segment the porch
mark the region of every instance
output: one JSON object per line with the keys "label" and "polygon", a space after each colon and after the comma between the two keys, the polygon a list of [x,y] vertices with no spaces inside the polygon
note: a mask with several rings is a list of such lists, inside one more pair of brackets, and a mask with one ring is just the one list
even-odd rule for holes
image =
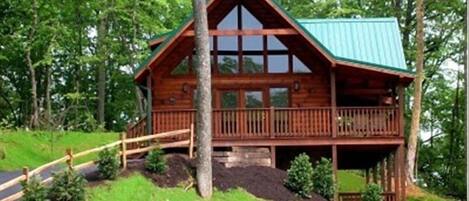
{"label": "porch", "polygon": [[[315,138],[315,139],[340,138],[386,138],[399,137],[399,111],[397,107],[314,107],[308,108],[260,108],[214,109],[212,115],[213,140],[223,142],[242,140],[289,140]],[[195,121],[196,112],[193,108],[184,110],[154,110],[151,114],[151,127],[152,133],[158,133],[186,128]],[[140,123],[150,123],[147,119]]]}

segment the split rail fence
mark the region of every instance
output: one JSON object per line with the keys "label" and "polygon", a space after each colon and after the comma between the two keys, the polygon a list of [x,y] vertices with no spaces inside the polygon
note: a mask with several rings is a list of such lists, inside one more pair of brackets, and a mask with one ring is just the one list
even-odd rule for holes
{"label": "split rail fence", "polygon": [[[103,146],[91,149],[74,154],[72,149],[67,149],[64,157],[58,159],[31,170],[25,166],[23,169],[23,174],[0,185],[0,192],[17,185],[23,181],[27,181],[35,175],[39,174],[45,170],[59,164],[65,162],[67,166],[70,170],[81,170],[91,166],[96,162],[94,161],[87,162],[78,165],[74,165],[74,160],[78,158],[110,148],[119,147],[120,149],[119,154],[118,152],[123,170],[127,168],[127,156],[142,153],[148,152],[154,149],[159,148],[163,149],[167,148],[184,147],[188,147],[188,153],[190,158],[193,158],[194,138],[194,126],[192,123],[189,129],[184,129],[171,131],[145,136],[134,138],[127,138],[126,133],[122,133],[120,140],[108,144]],[[2,201],[12,201],[20,199],[24,194],[23,190],[1,200]],[[166,138],[173,138],[182,139],[179,141],[174,141],[167,143],[153,143]],[[128,149],[126,144],[136,144],[147,146]],[[52,176],[41,181],[41,184],[45,184],[52,181],[53,177]]]}

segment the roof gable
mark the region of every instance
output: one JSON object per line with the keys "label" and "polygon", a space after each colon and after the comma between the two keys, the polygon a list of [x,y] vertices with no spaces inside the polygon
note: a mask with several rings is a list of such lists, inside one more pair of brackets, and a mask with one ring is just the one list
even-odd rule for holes
{"label": "roof gable", "polygon": [[[371,70],[375,70],[386,73],[397,74],[402,77],[413,79],[413,73],[406,68],[404,58],[397,21],[390,23],[392,18],[377,19],[371,20],[360,19],[361,23],[356,19],[326,19],[322,20],[304,19],[295,20],[274,0],[259,0],[262,4],[267,5],[297,30],[300,35],[304,37],[313,48],[314,52],[319,52],[323,59],[327,60],[335,67],[336,62],[343,65]],[[151,55],[140,66],[136,72],[135,79],[140,81],[142,76],[149,68],[152,64],[178,37],[182,37],[182,33],[193,26],[193,16],[191,15],[179,28],[150,41],[149,44],[153,50]],[[341,35],[332,37],[326,34],[334,32],[334,29],[330,30],[321,30],[325,27],[323,26],[337,28],[336,33],[340,34],[349,27],[353,27],[354,35],[349,37]],[[373,31],[372,36],[374,36],[372,42],[366,42],[369,38],[363,35],[365,31],[359,31],[361,27],[366,27]],[[216,7],[223,0],[211,0],[208,5],[208,13]],[[386,28],[379,32],[375,29],[381,27],[377,25],[364,26],[368,24],[374,24],[373,21],[387,21],[382,28]],[[365,44],[374,45],[371,49],[362,50]],[[378,50],[384,48],[384,54],[379,51],[373,53],[369,51]],[[384,30],[388,28],[392,28],[389,32]],[[345,48],[343,44],[350,45]],[[334,37],[338,37],[336,42]],[[389,48],[395,48],[394,51]]]}
{"label": "roof gable", "polygon": [[365,63],[382,67],[387,67],[406,71],[408,70],[406,64],[398,26],[397,19],[393,18],[369,18],[367,19],[298,19],[297,21],[327,49],[336,59],[354,62]]}

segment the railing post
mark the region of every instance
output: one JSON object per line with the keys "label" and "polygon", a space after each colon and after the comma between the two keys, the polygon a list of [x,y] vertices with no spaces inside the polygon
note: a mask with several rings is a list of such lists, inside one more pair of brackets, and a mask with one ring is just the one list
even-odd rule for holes
{"label": "railing post", "polygon": [[125,170],[127,167],[126,148],[127,150],[126,145],[126,133],[124,132],[122,133],[121,134],[121,160],[122,168]]}
{"label": "railing post", "polygon": [[190,141],[189,146],[189,158],[192,159],[193,157],[193,153],[194,137],[194,125],[195,124],[191,123],[190,128],[190,137],[189,141],[190,139],[189,143]]}
{"label": "railing post", "polygon": [[269,111],[270,123],[270,130],[271,138],[275,138],[275,119],[274,121],[275,112],[274,114],[275,111],[273,106],[271,106]]}
{"label": "railing post", "polygon": [[68,160],[66,162],[68,166],[69,170],[73,170],[73,152],[71,148],[67,148],[66,151],[66,155],[68,156]]}
{"label": "railing post", "polygon": [[30,178],[29,173],[29,168],[25,166],[24,168],[23,166],[23,174],[25,177],[25,182],[27,183],[29,180],[29,176]]}

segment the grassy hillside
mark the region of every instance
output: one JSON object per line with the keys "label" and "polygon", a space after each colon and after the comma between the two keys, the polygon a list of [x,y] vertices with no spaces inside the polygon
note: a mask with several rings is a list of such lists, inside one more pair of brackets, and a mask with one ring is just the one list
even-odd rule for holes
{"label": "grassy hillside", "polygon": [[[91,201],[105,201],[109,200],[120,201],[143,200],[168,201],[191,200],[202,200],[197,194],[193,188],[186,191],[182,188],[161,188],[157,187],[149,180],[140,174],[135,174],[125,178],[121,178],[115,181],[112,181],[94,188],[87,188],[87,198]],[[241,189],[237,189],[226,192],[215,191],[211,201],[237,201],[241,200],[246,201],[252,201],[261,200]]]}
{"label": "grassy hillside", "polygon": [[[8,171],[21,169],[22,167],[27,166],[31,168],[37,167],[58,158],[63,157],[66,149],[71,147],[75,153],[81,151],[96,147],[119,139],[117,133],[92,133],[70,132],[49,132],[41,131],[33,132],[21,131],[13,132],[0,130],[0,157],[0,171]],[[77,163],[91,159],[96,156],[89,156],[77,161]]]}

